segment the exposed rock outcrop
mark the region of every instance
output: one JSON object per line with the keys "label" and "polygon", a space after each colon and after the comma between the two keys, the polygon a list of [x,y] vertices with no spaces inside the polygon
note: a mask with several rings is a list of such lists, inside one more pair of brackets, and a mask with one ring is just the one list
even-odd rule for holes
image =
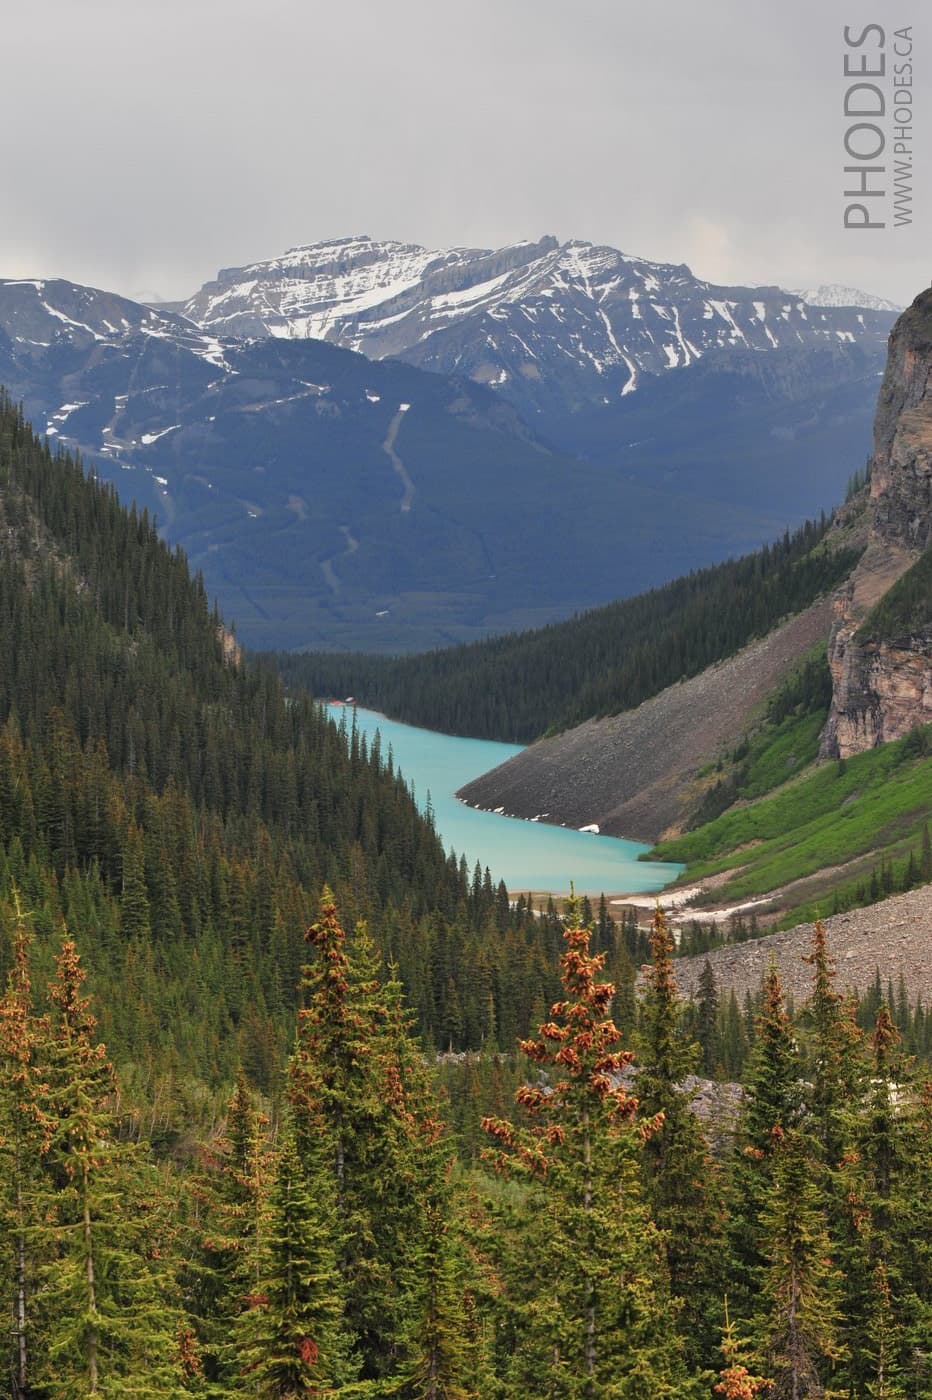
{"label": "exposed rock outcrop", "polygon": [[841,758],[904,735],[920,724],[932,722],[932,631],[923,628],[906,635],[865,639],[858,631],[880,599],[932,543],[932,292],[932,288],[920,295],[898,321],[891,335],[888,361],[876,412],[871,485],[871,533],[867,550],[838,600],[829,650],[834,692],[832,707],[822,741],[822,754]]}

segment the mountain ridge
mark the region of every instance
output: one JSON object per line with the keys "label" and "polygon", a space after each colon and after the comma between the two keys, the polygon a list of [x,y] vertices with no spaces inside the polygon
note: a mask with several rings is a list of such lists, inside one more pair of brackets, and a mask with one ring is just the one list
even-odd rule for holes
{"label": "mountain ridge", "polygon": [[296,247],[280,257],[223,270],[183,304],[186,316],[205,328],[293,338],[318,337],[364,352],[375,360],[394,355],[425,368],[460,373],[490,385],[532,421],[612,403],[636,393],[641,377],[696,363],[705,353],[738,345],[751,350],[884,339],[892,321],[890,305],[806,304],[778,286],[723,287],[695,276],[686,264],[660,263],[581,240],[558,241],[553,235],[496,249],[451,248],[438,250],[360,236]]}

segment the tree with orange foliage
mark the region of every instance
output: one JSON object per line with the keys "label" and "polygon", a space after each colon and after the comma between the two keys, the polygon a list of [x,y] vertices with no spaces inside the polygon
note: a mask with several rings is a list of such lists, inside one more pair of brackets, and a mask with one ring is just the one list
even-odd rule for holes
{"label": "tree with orange foliage", "polygon": [[[446,1146],[427,1068],[409,1030],[400,985],[393,976],[383,984],[377,953],[362,924],[348,940],[330,890],[323,888],[319,918],[304,935],[314,954],[303,974],[305,1000],[290,1068],[289,1091],[297,1150],[309,1180],[326,1175],[334,1204],[331,1236],[343,1285],[344,1334],[355,1342],[362,1384],[378,1385],[390,1379],[394,1394],[441,1400],[458,1394],[458,1362],[444,1340],[460,1330],[449,1311],[456,1289],[448,1287],[451,1259],[446,1253],[449,1204],[445,1173],[453,1150]],[[442,1372],[446,1389],[434,1384]]]}
{"label": "tree with orange foliage", "polygon": [[40,1133],[41,1197],[37,1200],[29,1236],[39,1256],[34,1294],[41,1338],[29,1393],[73,1400],[99,1395],[179,1396],[188,1389],[179,1343],[183,1330],[170,1265],[172,1231],[157,1172],[135,1143],[122,1141],[114,1111],[115,1077],[104,1046],[96,1040],[96,1022],[82,988],[85,975],[75,943],[66,936],[56,959],[56,975],[48,990],[49,1014],[36,1024],[35,1059],[41,1075],[35,1098]]}
{"label": "tree with orange foliage", "polygon": [[[599,979],[605,956],[590,954],[590,929],[581,924],[578,901],[571,899],[561,963],[565,999],[552,1005],[550,1019],[520,1048],[540,1071],[538,1082],[520,1087],[515,1100],[528,1125],[487,1117],[483,1125],[497,1144],[488,1156],[500,1171],[522,1177],[528,1193],[519,1249],[504,1252],[511,1317],[508,1344],[512,1352],[504,1392],[507,1396],[583,1397],[587,1400],[642,1400],[689,1395],[667,1293],[663,1244],[641,1193],[639,1159],[642,1143],[660,1124],[638,1117],[638,1101],[625,1086],[623,1075],[633,1057],[608,1013],[615,987]],[[509,1253],[516,1266],[508,1271]]]}
{"label": "tree with orange foliage", "polygon": [[726,1400],[754,1400],[757,1395],[766,1396],[772,1384],[769,1380],[753,1375],[744,1363],[745,1347],[737,1335],[735,1324],[729,1317],[727,1299],[725,1303],[725,1326],[720,1346],[725,1363],[720,1372],[720,1379],[714,1386],[714,1391]]}

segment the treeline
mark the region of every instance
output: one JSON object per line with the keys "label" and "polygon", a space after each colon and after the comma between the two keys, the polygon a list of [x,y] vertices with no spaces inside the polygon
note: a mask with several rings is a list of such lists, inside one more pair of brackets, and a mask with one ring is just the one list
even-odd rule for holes
{"label": "treeline", "polygon": [[[710,960],[706,959],[699,979],[695,999],[686,1004],[683,1017],[685,1032],[697,1042],[701,1053],[699,1073],[723,1082],[742,1080],[755,1043],[756,1029],[762,1007],[762,993],[747,992],[741,1003],[732,988],[720,993]],[[865,1033],[872,1028],[881,1005],[886,1005],[903,1053],[928,1066],[932,1061],[932,1013],[920,999],[911,999],[901,971],[895,987],[890,978],[884,988],[878,969],[872,984],[860,995],[849,992],[846,1005],[851,1021]],[[728,929],[709,938],[709,927],[698,924],[685,928],[679,943],[680,954],[700,954],[709,948],[738,943],[757,936],[755,924],[735,915]],[[787,997],[787,1012],[793,1022],[799,1022],[791,997]]]}
{"label": "treeline", "polygon": [[11,969],[0,1005],[0,1279],[10,1400],[109,1395],[430,1400],[654,1400],[847,1397],[851,1400],[919,1400],[932,1394],[932,1257],[927,1212],[932,1179],[932,1091],[903,1056],[888,1007],[880,1000],[867,1033],[838,992],[821,925],[813,934],[813,990],[793,1028],[773,965],[763,980],[742,1100],[704,1131],[685,1086],[702,1061],[676,990],[671,938],[659,909],[650,936],[650,963],[633,1033],[623,1035],[610,1014],[615,993],[575,902],[562,925],[559,991],[535,1034],[522,1040],[515,1074],[497,1076],[497,1103],[475,1126],[475,1152],[456,1154],[434,1075],[411,1032],[398,977],[382,964],[363,924],[348,936],[329,888],[323,888],[318,919],[307,929],[298,1028],[276,1101],[260,1098],[241,1073],[222,1120],[183,1153],[161,1154],[137,1128],[98,1032],[77,947],[64,929],[44,996],[33,989],[28,911],[17,905]]}
{"label": "treeline", "polygon": [[849,547],[819,547],[832,523],[825,515],[753,554],[696,572],[657,589],[537,630],[414,656],[397,657],[309,652],[278,654],[274,659],[289,687],[324,697],[349,695],[398,719],[458,735],[528,743],[550,730],[564,729],[593,716],[612,714],[635,706],[671,684],[694,675],[767,632],[783,618],[801,610],[847,575],[859,554]]}

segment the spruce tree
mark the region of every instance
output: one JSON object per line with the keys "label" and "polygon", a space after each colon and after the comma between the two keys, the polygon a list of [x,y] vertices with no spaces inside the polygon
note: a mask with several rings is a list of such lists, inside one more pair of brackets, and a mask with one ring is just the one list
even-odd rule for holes
{"label": "spruce tree", "polygon": [[442,1154],[434,1150],[440,1131],[423,1063],[409,1036],[397,981],[381,986],[375,949],[364,927],[358,927],[350,949],[329,888],[321,896],[320,918],[305,934],[316,955],[303,974],[306,1004],[301,1012],[289,1083],[298,1152],[310,1169],[320,1152],[333,1178],[340,1268],[345,1282],[345,1330],[355,1341],[365,1382],[398,1375],[412,1364],[410,1342],[417,1317],[423,1316],[423,1287],[415,1263],[427,1230],[425,1215],[441,1206]]}
{"label": "spruce tree", "polygon": [[95,1041],[95,1020],[81,991],[84,976],[75,944],[66,937],[57,960],[57,975],[48,993],[52,1009],[36,1050],[42,1085],[37,1099],[43,1135],[41,1146],[44,1198],[35,1214],[32,1234],[42,1255],[36,1293],[42,1353],[32,1382],[37,1394],[64,1400],[85,1400],[89,1396],[175,1396],[184,1386],[178,1342],[183,1329],[167,1265],[168,1218],[157,1177],[133,1143],[120,1142],[112,1110],[113,1074],[104,1046]]}
{"label": "spruce tree", "polygon": [[664,913],[658,905],[653,917],[650,943],[652,960],[647,968],[641,1011],[636,1089],[643,1115],[659,1119],[659,1126],[646,1139],[643,1157],[647,1198],[665,1240],[671,1291],[681,1310],[680,1326],[691,1365],[710,1364],[718,1342],[717,1300],[724,1284],[722,1206],[716,1170],[685,1081],[696,1071],[700,1047],[686,1038],[683,1029],[683,1006],[677,990],[672,954],[673,942]]}
{"label": "spruce tree", "polygon": [[705,1075],[711,1077],[715,1075],[719,1060],[719,1041],[718,1022],[719,1000],[715,977],[710,961],[706,957],[699,980],[697,998],[696,1032],[702,1051],[702,1070]]}
{"label": "spruce tree", "polygon": [[222,1395],[233,1386],[241,1371],[235,1327],[249,1296],[258,1292],[262,1227],[270,1174],[266,1121],[256,1108],[242,1072],[229,1105],[225,1128],[218,1138],[200,1147],[197,1171],[192,1172],[187,1191],[188,1218],[185,1236],[187,1243],[181,1278],[188,1312],[194,1326],[200,1365],[209,1393]]}
{"label": "spruce tree", "polygon": [[932,1350],[929,1345],[932,1308],[932,1235],[928,1222],[932,1133],[927,1096],[911,1082],[909,1067],[897,1054],[898,1035],[886,1004],[881,1003],[875,1016],[869,1096],[843,1169],[850,1224],[846,1245],[846,1339],[850,1354],[849,1371],[853,1387],[860,1393],[896,1395],[899,1387],[917,1395],[932,1384]]}
{"label": "spruce tree", "polygon": [[812,952],[805,958],[813,967],[813,991],[806,1005],[804,1020],[810,1028],[808,1039],[808,1074],[812,1084],[808,1107],[823,1162],[831,1171],[837,1168],[850,1139],[853,1106],[860,1099],[863,1089],[863,1071],[860,1058],[860,1034],[849,1006],[835,988],[835,968],[828,951],[825,925],[818,919],[814,926]]}
{"label": "spruce tree", "polygon": [[344,1324],[344,1288],[337,1260],[340,1240],[336,1198],[330,1164],[318,1149],[325,1136],[306,1132],[303,1153],[298,1152],[293,1123],[287,1117],[282,1127],[275,1178],[269,1200],[258,1287],[248,1296],[235,1333],[241,1381],[247,1392],[265,1400],[295,1400],[299,1397],[338,1393],[343,1383],[353,1378],[355,1368]]}
{"label": "spruce tree", "polygon": [[762,1217],[774,1173],[774,1148],[779,1136],[797,1124],[801,1109],[800,1069],[797,1046],[784,1003],[782,983],[773,959],[763,981],[763,997],[746,1078],[746,1096],[731,1173],[729,1208],[730,1253],[733,1278],[731,1290],[737,1316],[746,1322],[753,1314],[756,1298],[763,1283],[765,1264]]}
{"label": "spruce tree", "polygon": [[13,962],[5,993],[0,1002],[0,1221],[0,1276],[4,1281],[4,1315],[12,1319],[9,1367],[14,1397],[26,1396],[31,1378],[30,1336],[34,1329],[31,1316],[35,1267],[34,1246],[29,1229],[38,1186],[37,1162],[40,1138],[36,1098],[39,1071],[36,1062],[36,1036],[29,967],[29,937],[18,894],[14,889],[14,927]]}
{"label": "spruce tree", "polygon": [[772,1129],[772,1177],[761,1220],[763,1253],[766,1263],[758,1315],[758,1336],[772,1379],[773,1400],[804,1400],[808,1397],[821,1397],[842,1354],[839,1338],[841,1319],[838,1304],[840,1276],[831,1258],[823,1195],[819,1185],[812,1143],[800,1127]]}
{"label": "spruce tree", "polygon": [[499,1148],[492,1158],[502,1171],[518,1173],[527,1183],[527,1210],[520,1239],[521,1255],[512,1261],[512,1287],[518,1295],[518,1319],[510,1334],[513,1348],[504,1393],[509,1397],[536,1395],[598,1399],[672,1396],[686,1393],[680,1348],[671,1319],[661,1239],[641,1193],[639,1156],[641,1141],[661,1124],[637,1118],[638,1101],[618,1080],[633,1058],[607,1013],[615,989],[599,979],[605,957],[589,953],[590,931],[580,923],[578,903],[572,900],[564,934],[566,949],[561,960],[564,999],[554,1004],[537,1038],[521,1042],[521,1048],[546,1080],[520,1087],[515,1100],[531,1127],[493,1117],[484,1122]]}

